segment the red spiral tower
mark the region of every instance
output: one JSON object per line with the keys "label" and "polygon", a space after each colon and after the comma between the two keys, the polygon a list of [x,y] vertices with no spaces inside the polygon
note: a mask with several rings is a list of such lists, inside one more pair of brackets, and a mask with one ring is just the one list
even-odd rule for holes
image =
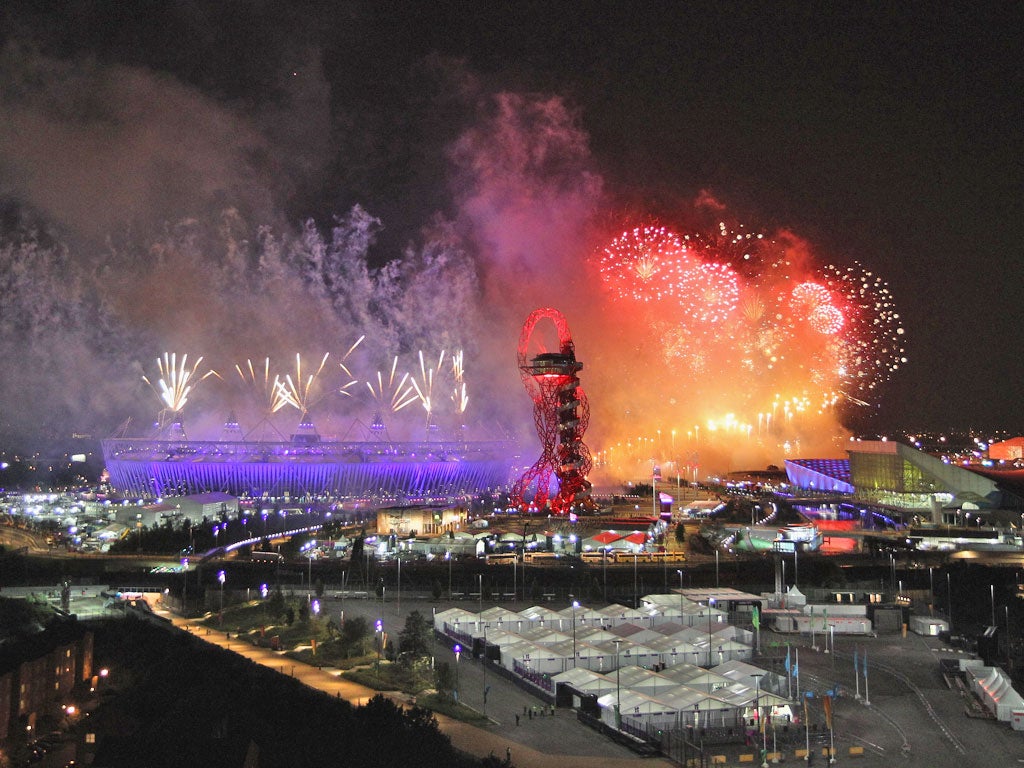
{"label": "red spiral tower", "polygon": [[[593,464],[590,454],[582,439],[589,422],[589,405],[577,375],[584,365],[576,359],[574,346],[565,317],[554,308],[542,308],[532,312],[523,325],[518,348],[518,365],[524,385],[534,402],[534,420],[542,448],[542,455],[516,482],[512,491],[512,504],[524,508],[526,493],[535,488],[532,503],[538,508],[548,507],[557,514],[566,513],[573,503],[588,502],[591,485],[586,478]],[[528,351],[531,338],[538,323],[549,319],[557,330],[559,348],[558,352],[542,352],[531,358]],[[557,492],[551,496],[552,475],[557,479]]]}

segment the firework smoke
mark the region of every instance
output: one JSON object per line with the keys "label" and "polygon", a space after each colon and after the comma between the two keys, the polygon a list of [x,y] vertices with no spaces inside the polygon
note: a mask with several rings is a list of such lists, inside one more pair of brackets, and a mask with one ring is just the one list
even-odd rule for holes
{"label": "firework smoke", "polygon": [[[392,437],[423,437],[423,416],[441,426],[474,425],[480,438],[508,431],[533,439],[531,404],[520,386],[514,353],[521,323],[538,306],[556,306],[570,320],[593,414],[587,439],[609,479],[634,479],[656,462],[718,470],[762,467],[792,452],[822,453],[840,431],[838,406],[872,400],[881,382],[902,361],[901,325],[883,283],[863,269],[822,268],[810,245],[789,232],[756,233],[738,225],[700,226],[694,213],[657,224],[603,226],[617,206],[590,157],[589,140],[576,112],[559,96],[486,92],[468,77],[456,91],[466,118],[444,156],[449,188],[437,191],[437,208],[396,252],[381,252],[380,210],[352,204],[316,220],[289,221],[279,204],[323,167],[330,129],[357,146],[357,106],[333,105],[338,124],[326,127],[327,95],[313,74],[271,106],[230,106],[170,76],[96,62],[82,68],[8,47],[0,74],[0,100],[7,126],[0,129],[0,191],[15,209],[0,237],[0,347],[22,372],[0,382],[7,432],[31,433],[44,417],[55,430],[109,432],[129,414],[148,425],[154,412],[141,383],[143,364],[164,349],[189,349],[218,367],[253,358],[265,364],[234,366],[257,403],[217,381],[160,402],[189,409],[190,435],[216,437],[227,414],[236,408],[241,422],[280,418],[284,434],[311,408],[319,429],[345,433],[352,421],[387,413]],[[302,120],[316,114],[314,136],[282,136],[264,126]],[[728,209],[705,193],[698,208],[727,221]],[[282,355],[297,356],[294,376],[270,367]],[[317,374],[302,373],[301,357],[316,353]],[[360,337],[351,347],[332,341]],[[14,408],[31,400],[39,410]]]}

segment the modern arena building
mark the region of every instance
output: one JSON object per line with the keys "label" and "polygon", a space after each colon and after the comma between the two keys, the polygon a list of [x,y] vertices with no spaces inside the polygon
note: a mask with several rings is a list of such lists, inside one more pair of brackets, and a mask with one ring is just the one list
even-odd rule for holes
{"label": "modern arena building", "polygon": [[850,495],[851,500],[925,514],[935,524],[952,522],[959,510],[1013,510],[1017,515],[1024,507],[1024,496],[1020,474],[994,471],[981,467],[955,465],[896,441],[851,441],[847,459],[794,459],[785,461],[788,480],[795,488],[822,494]]}
{"label": "modern arena building", "polygon": [[515,460],[515,444],[503,441],[477,442],[331,442],[284,440],[276,442],[224,441],[200,441],[177,439],[112,438],[103,441],[102,448],[110,483],[124,494],[145,498],[219,491],[242,497],[275,497],[392,500],[415,499],[435,500],[507,490]]}

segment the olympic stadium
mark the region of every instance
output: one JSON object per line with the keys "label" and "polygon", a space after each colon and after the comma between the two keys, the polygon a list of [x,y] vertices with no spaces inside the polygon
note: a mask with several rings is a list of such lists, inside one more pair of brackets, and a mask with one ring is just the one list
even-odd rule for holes
{"label": "olympic stadium", "polygon": [[364,442],[326,442],[303,444],[290,441],[266,442],[187,441],[137,438],[113,438],[102,441],[102,450],[112,486],[126,494],[145,497],[220,491],[243,497],[328,497],[336,499],[443,498],[470,495],[506,488],[513,473],[514,445],[508,442],[428,442],[406,443]]}

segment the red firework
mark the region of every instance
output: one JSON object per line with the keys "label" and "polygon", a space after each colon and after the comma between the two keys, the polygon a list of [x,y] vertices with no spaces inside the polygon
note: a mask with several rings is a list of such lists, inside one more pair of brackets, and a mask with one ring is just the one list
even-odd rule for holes
{"label": "red firework", "polygon": [[687,271],[680,282],[681,305],[688,318],[699,323],[718,324],[730,318],[737,309],[740,294],[738,277],[735,271],[727,265],[712,262],[700,264]]}
{"label": "red firework", "polygon": [[623,233],[602,250],[598,260],[599,272],[606,285],[620,297],[646,302],[655,301],[673,297],[677,291],[680,278],[690,266],[686,248],[676,234],[661,226],[642,226]]}

